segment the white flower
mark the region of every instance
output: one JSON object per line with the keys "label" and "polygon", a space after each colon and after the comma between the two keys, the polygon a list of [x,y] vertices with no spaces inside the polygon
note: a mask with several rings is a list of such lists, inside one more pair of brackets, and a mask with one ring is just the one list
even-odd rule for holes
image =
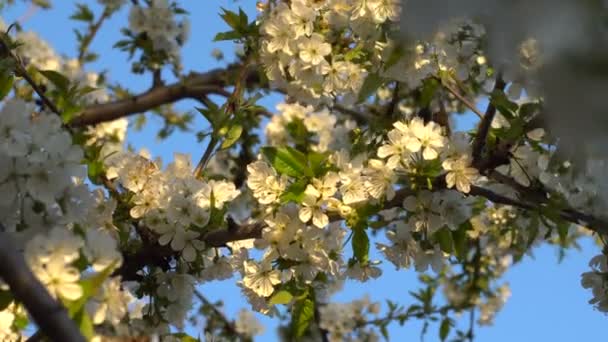
{"label": "white flower", "polygon": [[444,255],[438,245],[434,249],[426,250],[421,250],[415,255],[414,259],[416,271],[420,272],[424,272],[428,269],[429,265],[435,273],[441,272],[444,264]]}
{"label": "white flower", "polygon": [[115,263],[114,267],[119,267],[122,261],[122,256],[118,250],[117,241],[107,232],[101,229],[86,229],[86,244],[83,251],[88,260],[92,265],[93,270],[97,272],[103,271],[113,263]]}
{"label": "white flower", "polygon": [[373,15],[375,23],[382,23],[387,20],[396,21],[399,19],[400,7],[400,0],[367,0],[367,5]]}
{"label": "white flower", "polygon": [[36,264],[31,265],[32,270],[41,283],[46,286],[52,296],[63,298],[70,300],[75,300],[81,297],[83,293],[82,289],[78,283],[80,278],[80,274],[76,268],[66,265],[63,259],[60,255],[54,255],[49,258]]}
{"label": "white flower", "polygon": [[89,313],[90,314],[94,324],[100,324],[107,321],[116,326],[125,316],[128,311],[128,305],[136,300],[128,291],[121,286],[120,277],[115,277],[105,280],[98,292],[86,304],[86,308]]}
{"label": "white flower", "polygon": [[471,161],[469,155],[463,155],[458,158],[453,158],[445,160],[442,164],[443,168],[447,171],[446,178],[447,187],[451,188],[455,187],[460,191],[464,193],[469,193],[471,189],[471,185],[479,178],[479,173],[477,169],[471,166]]}
{"label": "white flower", "polygon": [[304,192],[304,197],[302,201],[302,206],[299,211],[299,217],[301,221],[305,223],[310,221],[312,218],[313,225],[319,228],[324,228],[329,223],[329,219],[322,207],[326,200],[321,196],[321,194],[313,185],[309,184]]}
{"label": "white flower", "polygon": [[366,174],[366,178],[365,185],[367,190],[373,198],[380,199],[385,196],[388,201],[392,200],[395,195],[395,191],[393,187],[397,180],[397,177],[394,172],[394,166],[388,165],[380,160],[374,159],[370,159],[368,162],[368,168],[364,169],[364,174]]}
{"label": "white flower", "polygon": [[241,310],[238,315],[238,317],[235,323],[235,330],[239,333],[243,335],[253,337],[253,336],[262,334],[264,332],[264,328],[256,318],[252,312],[245,310]]}
{"label": "white flower", "polygon": [[331,45],[325,42],[323,36],[315,33],[309,38],[302,38],[298,44],[299,52],[299,56],[302,61],[314,65],[318,65],[325,60],[325,56],[329,55],[331,52]]}
{"label": "white flower", "polygon": [[233,200],[240,194],[240,191],[236,189],[234,183],[223,181],[216,181],[212,180],[208,182],[212,189],[215,203],[215,207],[219,209],[223,208],[224,204]]}
{"label": "white flower", "polygon": [[407,146],[410,151],[415,152],[423,148],[423,159],[430,160],[437,158],[442,149],[446,144],[446,140],[442,133],[441,126],[432,121],[428,122],[425,126],[423,119],[416,117],[409,124],[409,130],[415,139],[410,140],[410,142]]}
{"label": "white flower", "polygon": [[593,257],[588,265],[592,268],[592,272],[586,272],[581,275],[581,284],[584,288],[592,290],[593,298],[588,302],[593,305],[599,310],[603,312],[608,312],[608,256],[601,254]]}
{"label": "white flower", "polygon": [[262,161],[257,161],[247,166],[248,174],[247,185],[253,192],[254,197],[262,204],[269,204],[274,202],[281,196],[287,185],[287,180],[283,177],[278,177],[276,172],[266,163]]}
{"label": "white flower", "polygon": [[280,271],[272,269],[270,262],[263,262],[259,264],[252,261],[244,261],[244,267],[245,275],[243,278],[243,284],[248,288],[261,297],[269,297],[274,291],[274,285],[281,283],[280,276]]}
{"label": "white flower", "polygon": [[439,208],[439,198],[429,191],[427,190],[423,190],[418,193],[417,196],[408,196],[403,203],[403,207],[408,211],[409,221],[413,223],[416,231],[422,230],[426,230],[428,234],[432,234],[444,225],[443,221],[441,217],[437,212]]}
{"label": "white flower", "polygon": [[84,243],[81,239],[65,229],[59,228],[53,228],[47,236],[41,235],[37,235],[26,244],[25,249],[25,257],[33,272],[43,285],[47,287],[52,296],[71,300],[75,300],[81,297],[83,292],[81,287],[78,283],[80,277],[80,273],[76,268],[70,265],[79,257],[79,250]]}

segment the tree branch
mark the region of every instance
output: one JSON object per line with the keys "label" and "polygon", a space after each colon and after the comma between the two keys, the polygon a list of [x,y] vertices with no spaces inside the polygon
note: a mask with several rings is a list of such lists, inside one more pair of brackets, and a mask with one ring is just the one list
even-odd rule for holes
{"label": "tree branch", "polygon": [[[23,304],[43,332],[47,336],[53,341],[85,341],[78,328],[69,317],[67,311],[61,304],[51,297],[47,290],[39,281],[32,272],[26,262],[22,254],[15,248],[15,244],[9,233],[3,232],[0,237],[0,277],[8,284],[15,299]],[[4,231],[4,227],[0,224],[0,230]]]}
{"label": "tree branch", "polygon": [[450,86],[451,85],[446,84],[439,79],[438,80],[446,90],[447,90],[467,107],[480,118],[483,118],[484,114],[479,111],[475,106],[473,103],[472,103],[462,95],[455,89]]}
{"label": "tree branch", "polygon": [[[478,126],[477,133],[475,138],[473,142],[472,154],[473,160],[473,165],[476,166],[481,160],[483,151],[491,125],[496,113],[496,108],[493,104],[491,100],[489,100],[488,105],[486,111],[481,120]],[[500,90],[500,91],[504,90],[506,84],[503,80],[500,74],[497,75],[494,91]]]}
{"label": "tree branch", "polygon": [[85,59],[86,53],[87,55],[88,48],[105,20],[110,17],[113,12],[107,7],[106,7],[97,21],[93,24],[89,26],[89,31],[84,37],[80,46],[78,56],[78,62],[82,65]]}
{"label": "tree branch", "polygon": [[[170,85],[155,87],[141,94],[125,99],[91,106],[87,108],[70,122],[70,126],[77,127],[87,126],[114,120],[131,115],[144,112],[161,105],[178,101],[184,99],[200,99],[206,95],[213,94],[229,97],[231,93],[223,89],[231,84],[231,80],[236,76],[241,68],[241,64],[237,63],[224,68],[214,69],[204,73],[192,73],[183,80]],[[261,81],[257,69],[253,67],[247,67],[245,78],[245,87],[249,88]]]}

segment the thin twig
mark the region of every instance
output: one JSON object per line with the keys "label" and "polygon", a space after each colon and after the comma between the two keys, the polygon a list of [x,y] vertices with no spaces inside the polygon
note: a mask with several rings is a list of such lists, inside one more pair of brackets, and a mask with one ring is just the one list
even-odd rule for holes
{"label": "thin twig", "polygon": [[17,69],[15,70],[17,75],[21,77],[27,82],[40,98],[46,107],[47,107],[54,113],[61,116],[61,113],[54,103],[46,96],[44,92],[40,87],[29,75],[23,66],[17,58],[11,53],[12,57],[18,62]]}
{"label": "thin twig", "polygon": [[[486,111],[484,115],[479,123],[476,136],[473,142],[472,153],[473,161],[473,165],[477,165],[481,161],[482,157],[483,150],[486,144],[487,138],[493,121],[496,113],[496,108],[490,99],[488,105]],[[494,91],[503,91],[506,85],[502,78],[500,72],[497,76]]]}
{"label": "thin twig", "polygon": [[40,98],[44,104],[46,106],[54,113],[60,116],[62,115],[54,103],[48,99],[39,85],[31,78],[27,72],[25,67],[22,62],[22,61],[18,56],[14,54],[12,50],[8,48],[8,44],[4,40],[4,38],[0,38],[0,48],[7,52],[9,58],[13,60],[15,64],[15,71],[16,76],[22,77],[31,87],[34,91]]}
{"label": "thin twig", "polygon": [[393,90],[393,92],[391,100],[387,106],[386,110],[385,117],[390,118],[392,118],[396,109],[400,99],[399,96],[400,87],[399,86],[399,82],[397,81]]}
{"label": "thin twig", "polygon": [[228,333],[232,336],[238,337],[241,341],[245,341],[250,339],[248,337],[238,332],[233,321],[228,319],[217,307],[217,306],[212,303],[201,293],[197,290],[195,290],[194,293],[197,298],[205,305],[212,308],[214,315],[221,320],[224,326]]}
{"label": "thin twig", "polygon": [[[237,112],[244,85],[247,78],[250,58],[246,58],[248,59],[243,63],[242,68],[236,81],[233,92],[227,100],[225,107],[223,120],[226,121]],[[209,143],[206,148],[193,173],[195,178],[201,178],[202,173],[210,159],[219,140],[217,133],[214,131]],[[214,129],[219,129],[219,127],[214,127]]]}
{"label": "thin twig", "polygon": [[97,21],[93,25],[89,26],[89,30],[87,34],[83,39],[79,49],[78,60],[81,65],[83,64],[88,49],[91,43],[105,20],[110,17],[113,12],[107,7],[106,7],[101,15]]}
{"label": "thin twig", "polygon": [[457,90],[453,88],[449,85],[444,82],[441,82],[441,80],[439,80],[445,89],[447,90],[460,101],[479,117],[483,118],[484,114],[479,111],[475,106],[473,103],[472,103],[458,92]]}

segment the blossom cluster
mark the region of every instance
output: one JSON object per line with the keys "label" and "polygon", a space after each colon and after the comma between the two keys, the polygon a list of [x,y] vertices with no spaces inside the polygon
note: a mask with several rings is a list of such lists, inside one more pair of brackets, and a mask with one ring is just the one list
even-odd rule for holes
{"label": "blossom cluster", "polygon": [[[367,297],[347,303],[329,303],[320,307],[319,311],[320,317],[319,327],[327,331],[329,341],[340,341],[361,340],[372,341],[380,339],[375,331],[370,328],[374,325],[365,326],[370,316],[374,316],[380,314],[380,304],[376,302],[371,302]],[[353,332],[357,328],[358,339],[354,339]]]}
{"label": "blossom cluster", "polygon": [[126,152],[113,155],[108,160],[107,179],[114,180],[132,194],[132,206],[129,213],[132,218],[140,220],[140,225],[148,228],[159,235],[158,241],[160,245],[170,245],[173,250],[181,253],[182,258],[186,261],[191,262],[195,260],[198,252],[204,249],[204,244],[201,240],[202,235],[207,232],[212,209],[221,211],[226,203],[231,201],[241,193],[236,189],[233,183],[222,181],[212,181],[206,182],[196,179],[192,174],[192,167],[190,157],[186,155],[176,154],[174,160],[164,171],[159,169],[158,165],[142,156]]}
{"label": "blossom cluster", "polygon": [[295,103],[291,104],[283,103],[277,104],[278,113],[273,115],[265,130],[269,145],[279,146],[300,143],[305,143],[309,145],[312,150],[319,152],[325,152],[333,150],[340,150],[348,147],[350,140],[349,133],[358,126],[353,120],[347,119],[340,119],[339,115],[331,113],[327,108],[320,111],[315,111],[311,105],[305,106]]}
{"label": "blossom cluster", "polygon": [[61,128],[61,122],[58,117],[47,113],[36,113],[33,105],[17,99],[12,99],[5,102],[1,112],[2,118],[0,122],[0,162],[3,166],[0,172],[0,190],[2,194],[0,201],[0,222],[8,229],[12,231],[30,228],[32,232],[40,231],[47,223],[61,225],[73,222],[80,222],[85,218],[84,211],[94,203],[86,185],[82,184],[87,170],[80,164],[83,157],[81,147],[72,144],[71,136]]}
{"label": "blossom cluster", "polygon": [[347,103],[355,100],[366,78],[370,75],[379,75],[387,80],[398,80],[413,89],[421,85],[423,79],[441,72],[452,72],[460,81],[470,81],[476,84],[485,84],[488,78],[487,61],[481,48],[485,31],[482,26],[471,21],[459,20],[445,25],[429,42],[417,42],[410,53],[405,53],[398,37],[401,1],[389,0],[350,1],[346,0],[323,1],[298,0],[294,1],[281,1],[275,6],[270,6],[262,15],[262,61],[268,77],[277,87],[285,89],[302,101],[316,102],[334,98],[339,98]]}
{"label": "blossom cluster", "polygon": [[592,271],[583,273],[581,281],[582,286],[587,289],[591,289],[593,297],[589,302],[591,304],[600,311],[604,312],[608,312],[608,259],[605,255],[601,254],[592,258],[588,265],[592,268]]}
{"label": "blossom cluster", "polygon": [[132,6],[129,15],[129,28],[136,34],[145,34],[151,42],[154,51],[164,52],[171,59],[178,62],[180,58],[180,47],[187,40],[189,33],[189,23],[187,18],[183,18],[179,21],[176,20],[174,5],[167,0],[154,0],[150,2],[148,7],[138,6]]}
{"label": "blossom cluster", "polygon": [[[85,168],[81,165],[83,154],[79,146],[73,144],[70,135],[62,127],[60,119],[53,114],[35,111],[32,104],[16,99],[11,99],[4,102],[1,114],[3,119],[0,125],[0,158],[3,168],[0,180],[3,195],[0,213],[0,222],[24,251],[25,258],[33,273],[46,288],[52,296],[66,303],[72,303],[84,299],[87,311],[95,324],[109,323],[115,325],[124,318],[135,298],[120,286],[120,277],[106,277],[121,264],[122,258],[114,232],[112,216],[116,203],[106,199],[101,190],[91,192],[84,182]],[[90,298],[84,298],[83,282],[103,275],[99,290]],[[4,310],[3,323],[12,326],[15,314]],[[7,327],[5,340],[18,340]]]}

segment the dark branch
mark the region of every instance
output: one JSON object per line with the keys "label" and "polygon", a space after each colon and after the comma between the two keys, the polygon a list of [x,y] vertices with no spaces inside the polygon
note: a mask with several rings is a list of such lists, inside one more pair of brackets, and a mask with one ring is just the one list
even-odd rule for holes
{"label": "dark branch", "polygon": [[[23,304],[33,318],[36,323],[48,338],[53,341],[85,341],[78,328],[69,317],[67,311],[61,304],[51,297],[47,290],[39,281],[31,271],[22,254],[15,248],[16,244],[8,233],[0,233],[0,277],[8,284],[15,299]],[[0,224],[0,230],[4,231],[4,227]]]}
{"label": "dark branch", "polygon": [[[473,160],[473,165],[475,166],[482,160],[482,155],[489,131],[490,131],[492,120],[493,122],[496,112],[496,108],[493,104],[490,99],[485,113],[478,126],[477,133],[475,138],[473,142],[472,154]],[[497,75],[494,91],[503,91],[506,85],[502,78],[500,74]]]}
{"label": "dark branch", "polygon": [[[232,94],[224,89],[231,84],[241,68],[239,64],[234,64],[224,68],[219,68],[203,73],[192,73],[183,80],[170,85],[155,87],[141,94],[129,98],[107,103],[93,105],[87,108],[77,117],[70,122],[70,126],[77,127],[87,126],[114,120],[131,115],[144,112],[164,104],[171,103],[185,99],[194,99],[199,100],[207,95],[214,94],[228,97]],[[249,88],[261,82],[257,69],[248,66],[245,78],[245,87]]]}

